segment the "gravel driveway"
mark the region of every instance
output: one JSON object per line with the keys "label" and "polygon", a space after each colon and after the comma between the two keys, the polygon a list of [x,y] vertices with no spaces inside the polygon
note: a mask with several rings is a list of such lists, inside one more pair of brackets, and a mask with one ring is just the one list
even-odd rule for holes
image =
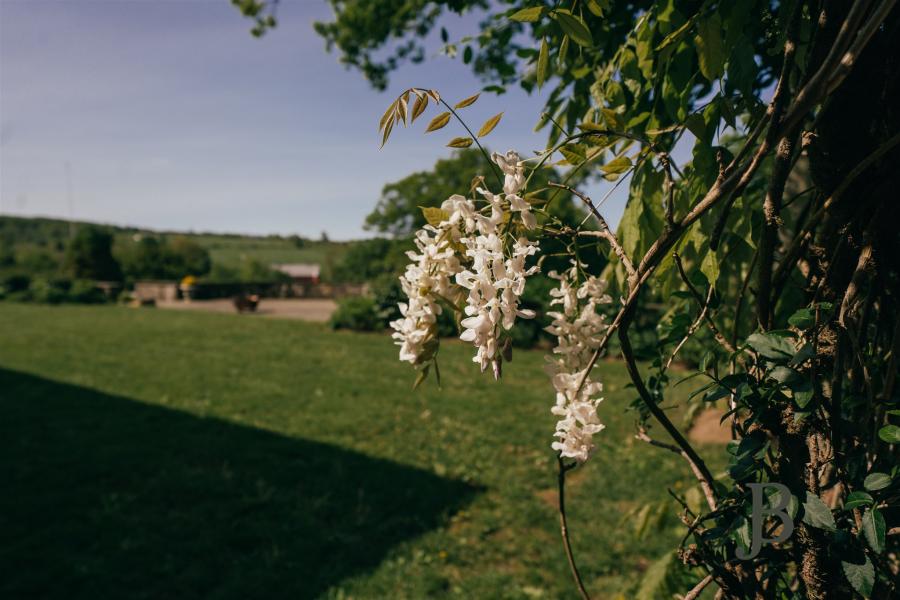
{"label": "gravel driveway", "polygon": [[[330,299],[271,299],[263,298],[259,304],[256,313],[243,313],[249,316],[259,315],[269,317],[295,319],[317,322],[326,322],[337,307],[336,303]],[[157,306],[164,309],[195,310],[236,314],[237,312],[231,299],[216,299],[214,300],[177,301],[157,301]]]}

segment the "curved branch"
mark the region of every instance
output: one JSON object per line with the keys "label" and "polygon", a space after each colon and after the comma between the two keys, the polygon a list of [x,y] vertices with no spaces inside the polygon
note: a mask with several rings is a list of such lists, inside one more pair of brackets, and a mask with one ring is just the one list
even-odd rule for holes
{"label": "curved branch", "polygon": [[714,478],[703,460],[655,402],[647,389],[639,372],[634,356],[633,350],[628,337],[627,328],[621,327],[619,331],[619,337],[622,355],[625,360],[628,372],[641,398],[648,410],[669,434],[699,480],[711,509],[716,510],[716,501],[714,483]]}
{"label": "curved branch", "polygon": [[643,441],[657,447],[668,450],[685,458],[688,462],[694,474],[699,481],[708,505],[711,511],[717,510],[717,504],[713,489],[709,483],[704,478],[702,471],[682,449],[673,445],[660,442],[649,437],[642,428],[635,436],[638,440]]}
{"label": "curved branch", "polygon": [[615,253],[623,265],[628,275],[629,281],[633,279],[636,274],[633,264],[621,245],[618,240],[616,235],[612,232],[604,218],[595,206],[589,197],[569,186],[549,181],[548,186],[564,190],[578,197],[589,209],[599,224],[600,228],[597,233],[599,237],[607,240]]}
{"label": "curved branch", "polygon": [[863,50],[892,9],[897,0],[883,0],[867,22],[860,27],[859,24],[871,3],[863,0],[858,0],[853,5],[839,32],[834,44],[819,69],[806,83],[798,93],[784,120],[785,129],[790,130],[804,119],[809,111],[825,96],[831,93],[844,81],[854,65],[857,57]]}
{"label": "curved branch", "polygon": [[795,136],[789,133],[779,139],[769,184],[763,206],[763,227],[758,249],[760,261],[757,276],[757,323],[764,331],[771,329],[772,324],[773,300],[771,296],[773,267],[775,259],[774,253],[781,221],[781,207],[785,184],[790,173],[795,140]]}

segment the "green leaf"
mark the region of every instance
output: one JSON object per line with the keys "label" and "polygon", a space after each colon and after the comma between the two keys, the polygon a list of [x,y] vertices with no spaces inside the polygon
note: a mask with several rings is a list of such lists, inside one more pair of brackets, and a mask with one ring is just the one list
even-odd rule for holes
{"label": "green leaf", "polygon": [[431,121],[426,129],[426,133],[438,130],[446,126],[450,120],[451,114],[450,112],[445,112],[438,115]]}
{"label": "green leaf", "polygon": [[605,9],[607,11],[609,7],[608,0],[603,0],[603,2],[596,0],[587,0],[586,4],[589,11],[594,15],[598,17],[603,17]]}
{"label": "green leaf", "polygon": [[878,509],[873,507],[865,512],[862,518],[862,533],[870,547],[876,552],[879,553],[883,551],[885,546],[885,542],[886,524],[884,518]]}
{"label": "green leaf", "polygon": [[455,109],[459,109],[467,107],[473,104],[479,97],[481,93],[476,93],[476,94],[465,99],[457,103],[454,107]]}
{"label": "green leaf", "polygon": [[848,581],[855,590],[864,597],[868,598],[871,594],[875,579],[875,575],[874,568],[868,557],[863,556],[865,562],[859,563],[845,561],[841,561],[842,569]]}
{"label": "green leaf", "polygon": [[755,351],[765,358],[773,360],[782,360],[791,358],[795,351],[793,346],[786,338],[770,333],[753,333],[747,339],[748,345]]}
{"label": "green leaf", "polygon": [[[626,204],[625,210],[620,220],[617,232],[620,243],[628,256],[642,256],[648,249],[653,240],[661,233],[665,225],[662,203],[662,191],[664,176],[651,167],[636,170],[632,182],[632,191]],[[613,174],[605,177],[616,177],[619,175]]]}
{"label": "green leaf", "polygon": [[804,330],[813,326],[815,322],[815,313],[814,309],[808,308],[801,308],[788,318],[788,322],[799,329]]}
{"label": "green leaf", "polygon": [[580,45],[585,47],[589,47],[593,45],[593,41],[590,30],[581,18],[563,9],[558,9],[551,14],[557,21],[565,33],[574,41]]}
{"label": "green leaf", "polygon": [[588,132],[592,132],[609,133],[609,128],[605,124],[601,123],[597,123],[586,121],[577,125],[577,127],[583,131]]}
{"label": "green leaf", "polygon": [[850,492],[843,507],[846,511],[861,506],[871,505],[874,501],[871,495],[860,491]]}
{"label": "green leaf", "polygon": [[539,6],[531,7],[521,9],[509,16],[509,18],[514,21],[523,22],[535,22],[539,20],[543,13],[545,7]]}
{"label": "green leaf", "polygon": [[900,427],[893,425],[888,425],[883,427],[877,432],[880,439],[890,444],[900,443]]}
{"label": "green leaf", "polygon": [[624,129],[624,122],[622,116],[614,110],[603,107],[600,109],[604,119],[610,128],[619,130]]}
{"label": "green leaf", "polygon": [[398,100],[395,100],[388,108],[381,118],[380,120],[379,127],[380,130],[384,129],[386,125],[389,121],[393,122],[394,115],[397,108]]}
{"label": "green leaf", "polygon": [[395,120],[391,119],[386,122],[383,132],[383,137],[381,146],[382,148],[387,141],[393,128],[394,121]]}
{"label": "green leaf", "polygon": [[437,227],[441,222],[449,220],[450,216],[447,212],[437,207],[419,207],[428,224]]}
{"label": "green leaf", "polygon": [[418,375],[413,385],[413,390],[416,390],[427,378],[430,367],[430,364],[426,364],[424,368],[420,370]]}
{"label": "green leaf", "polygon": [[879,472],[872,472],[864,479],[864,486],[866,490],[873,491],[877,491],[885,488],[891,485],[891,479],[887,474]]}
{"label": "green leaf", "polygon": [[705,393],[703,399],[706,402],[713,402],[717,400],[731,395],[731,391],[729,388],[718,386],[710,390]]}
{"label": "green leaf", "polygon": [[723,46],[722,36],[722,25],[718,13],[714,13],[711,17],[699,23],[697,27],[697,34],[694,38],[701,73],[711,82],[723,76],[726,56]]}
{"label": "green leaf", "polygon": [[778,366],[771,371],[769,375],[770,378],[780,383],[787,385],[800,381],[802,378],[798,372],[788,367],[782,366]]}
{"label": "green leaf", "polygon": [[831,511],[828,507],[817,495],[807,492],[804,504],[804,512],[803,521],[809,525],[820,529],[824,529],[830,531],[836,531],[836,524]]}
{"label": "green leaf", "polygon": [[559,49],[557,59],[558,67],[561,71],[565,69],[565,62],[568,51],[569,45],[569,36],[564,36]]}
{"label": "green leaf", "polygon": [[536,75],[538,88],[540,88],[546,80],[547,76],[549,59],[548,56],[549,52],[547,43],[545,38],[542,38],[537,64],[537,71]]}
{"label": "green leaf", "polygon": [[473,139],[469,137],[456,137],[451,140],[447,145],[448,147],[455,148],[467,148],[472,145]]}
{"label": "green leaf", "polygon": [[815,356],[815,349],[812,343],[805,343],[794,355],[789,364],[792,366],[799,366]]}
{"label": "green leaf", "polygon": [[702,115],[698,113],[690,114],[685,122],[686,128],[699,140],[705,140],[707,131],[706,122]]}
{"label": "green leaf", "polygon": [[659,52],[676,41],[693,25],[694,19],[692,18],[684,23],[684,24],[677,29],[666,36],[655,49]]}
{"label": "green leaf", "polygon": [[604,173],[611,174],[620,174],[626,172],[631,168],[632,164],[631,160],[626,156],[620,156],[605,164],[600,166],[600,168]]}
{"label": "green leaf", "polygon": [[413,108],[411,114],[411,122],[414,122],[424,111],[427,107],[428,103],[428,95],[423,93],[420,95],[417,94],[417,98],[414,103]]}
{"label": "green leaf", "polygon": [[398,98],[397,113],[398,119],[404,123],[404,127],[407,123],[408,111],[408,96],[409,92],[405,92]]}
{"label": "green leaf", "polygon": [[811,385],[808,385],[806,389],[793,390],[793,398],[798,407],[802,409],[805,408],[814,397],[814,391]]}
{"label": "green leaf", "polygon": [[720,274],[719,260],[715,251],[708,250],[701,263],[700,268],[701,272],[705,275],[710,285],[715,286]]}
{"label": "green leaf", "polygon": [[482,126],[479,130],[478,135],[479,138],[486,136],[495,128],[500,121],[504,113],[501,112],[487,120]]}
{"label": "green leaf", "polygon": [[586,155],[583,148],[576,144],[568,144],[560,148],[560,152],[565,158],[568,163],[572,165],[576,165],[580,164],[586,160]]}

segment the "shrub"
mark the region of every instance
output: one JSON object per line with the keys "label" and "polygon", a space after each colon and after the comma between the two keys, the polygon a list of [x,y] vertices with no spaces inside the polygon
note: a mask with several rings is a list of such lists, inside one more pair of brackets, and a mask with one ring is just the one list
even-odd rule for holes
{"label": "shrub", "polygon": [[68,299],[71,286],[71,281],[67,279],[57,278],[44,278],[43,277],[32,280],[28,290],[29,294],[27,299],[35,302],[52,304],[56,304],[64,302]]}
{"label": "shrub", "polygon": [[0,288],[7,294],[22,292],[28,289],[32,280],[29,275],[22,273],[11,273],[3,276],[0,280]]}
{"label": "shrub", "polygon": [[330,319],[330,324],[333,329],[349,329],[359,331],[375,331],[383,329],[384,325],[377,311],[377,305],[374,299],[367,297],[349,297],[341,300],[337,309]]}
{"label": "shrub", "polygon": [[10,275],[0,280],[0,299],[15,301],[53,304],[68,303],[99,304],[107,301],[106,295],[93,281],[82,279],[72,280],[61,277],[40,277],[30,278],[24,275]]}
{"label": "shrub", "polygon": [[86,304],[98,304],[106,302],[107,298],[101,289],[97,287],[93,281],[80,279],[72,282],[71,287],[68,292],[66,301],[70,302]]}
{"label": "shrub", "polygon": [[385,274],[390,274],[395,278],[402,273],[408,260],[405,252],[415,247],[409,239],[398,239],[375,238],[356,242],[349,246],[348,250],[339,263],[334,266],[333,279],[339,282],[360,282],[371,281]]}

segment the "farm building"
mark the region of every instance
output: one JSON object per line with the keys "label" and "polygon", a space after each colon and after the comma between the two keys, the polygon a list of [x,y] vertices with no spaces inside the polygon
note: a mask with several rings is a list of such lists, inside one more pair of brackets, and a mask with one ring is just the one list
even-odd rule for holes
{"label": "farm building", "polygon": [[292,283],[303,284],[315,284],[319,283],[320,271],[320,266],[316,264],[294,263],[278,263],[270,265],[272,270],[280,272],[291,278]]}

